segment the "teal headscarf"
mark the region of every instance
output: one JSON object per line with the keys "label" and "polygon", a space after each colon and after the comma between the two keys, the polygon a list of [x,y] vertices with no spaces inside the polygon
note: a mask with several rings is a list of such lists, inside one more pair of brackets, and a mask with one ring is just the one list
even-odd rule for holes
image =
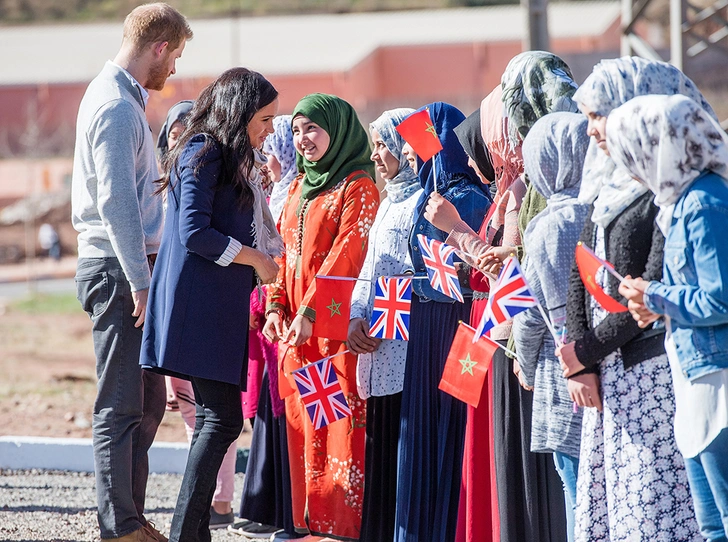
{"label": "teal headscarf", "polygon": [[374,174],[374,166],[370,159],[371,151],[366,131],[361,124],[353,107],[341,98],[331,95],[317,93],[306,96],[300,100],[293,112],[293,120],[298,115],[303,115],[326,131],[330,138],[329,147],[321,159],[313,163],[298,153],[296,161],[298,169],[305,172],[302,191],[303,198],[310,200],[316,197],[321,192],[334,186],[354,171],[363,170],[373,178]]}

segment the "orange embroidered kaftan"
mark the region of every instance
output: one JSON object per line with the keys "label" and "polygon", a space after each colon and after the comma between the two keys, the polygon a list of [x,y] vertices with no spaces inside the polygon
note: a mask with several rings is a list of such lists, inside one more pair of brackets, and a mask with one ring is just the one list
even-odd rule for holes
{"label": "orange embroidered kaftan", "polygon": [[[356,355],[346,354],[332,359],[344,393],[354,416],[340,420],[315,431],[297,392],[285,399],[288,427],[288,449],[291,477],[294,522],[298,531],[358,540],[360,531],[364,484],[365,426],[366,402],[358,397],[356,383]],[[366,255],[369,231],[374,221],[379,204],[379,193],[372,179],[362,171],[356,171],[332,188],[322,192],[313,199],[301,201],[302,175],[292,182],[280,224],[286,252],[279,262],[280,269],[277,281],[270,288],[269,307],[283,308],[289,323],[297,313],[314,317],[315,275],[358,277]],[[279,347],[284,374],[292,388],[297,389],[290,373],[301,366],[346,349],[346,343],[312,336],[302,347]]]}

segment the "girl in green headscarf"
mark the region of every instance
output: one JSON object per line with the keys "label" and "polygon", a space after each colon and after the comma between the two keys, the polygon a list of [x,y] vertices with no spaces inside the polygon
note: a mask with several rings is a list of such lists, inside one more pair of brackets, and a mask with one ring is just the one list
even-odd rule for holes
{"label": "girl in green headscarf", "polygon": [[[379,194],[373,180],[373,168],[367,135],[351,105],[336,96],[314,93],[302,99],[293,111],[292,128],[300,174],[292,183],[280,223],[287,253],[281,258],[278,280],[269,290],[267,320],[263,333],[270,339],[284,341],[281,382],[296,388],[290,372],[306,364],[346,350],[344,341],[316,335],[313,322],[317,320],[314,301],[317,292],[316,275],[358,278],[367,250],[368,236],[379,206]],[[286,398],[286,407],[294,521],[297,531],[313,535],[306,540],[318,540],[328,534],[339,540],[358,540],[361,521],[364,479],[365,433],[365,401],[358,397],[356,383],[356,357],[349,353],[331,359],[354,418],[332,423],[315,430],[297,393]],[[349,312],[340,315],[348,328]],[[320,319],[335,319],[333,314],[320,315]]]}

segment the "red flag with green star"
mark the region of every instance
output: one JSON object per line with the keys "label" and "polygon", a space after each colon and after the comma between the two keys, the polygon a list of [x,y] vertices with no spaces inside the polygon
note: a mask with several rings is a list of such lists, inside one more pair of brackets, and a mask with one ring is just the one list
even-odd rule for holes
{"label": "red flag with green star", "polygon": [[461,321],[459,325],[444,367],[442,378],[439,385],[439,389],[474,407],[478,406],[487,371],[490,365],[494,352],[498,349],[498,344],[482,336],[473,344],[476,330]]}
{"label": "red flag with green star", "polygon": [[313,327],[313,336],[346,342],[348,335],[348,329],[350,317],[350,308],[353,289],[357,279],[345,277],[332,277],[316,276],[316,283],[315,305],[316,317]]}
{"label": "red flag with green star", "polygon": [[428,109],[424,109],[410,115],[395,128],[407,143],[413,148],[421,160],[426,161],[443,149],[430,115]]}
{"label": "red flag with green star", "polygon": [[575,258],[580,275],[585,288],[604,309],[611,313],[627,312],[628,308],[609,295],[597,282],[596,277],[598,270],[602,267],[613,268],[612,264],[600,258],[588,247],[581,242],[579,242],[576,247]]}

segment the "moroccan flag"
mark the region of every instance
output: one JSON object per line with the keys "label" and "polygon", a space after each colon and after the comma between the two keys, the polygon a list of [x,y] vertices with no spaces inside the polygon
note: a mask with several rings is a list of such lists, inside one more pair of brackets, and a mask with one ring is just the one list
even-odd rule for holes
{"label": "moroccan flag", "polygon": [[422,160],[426,161],[439,152],[443,148],[436,131],[428,110],[426,109],[410,115],[395,128],[407,143],[409,143]]}
{"label": "moroccan flag", "polygon": [[339,382],[330,356],[296,370],[292,373],[299,391],[306,410],[316,430],[338,420],[343,419],[352,415],[351,411]]}
{"label": "moroccan flag", "polygon": [[628,309],[604,291],[601,286],[597,283],[596,278],[597,271],[603,266],[608,270],[613,268],[612,264],[601,259],[587,246],[580,242],[576,246],[575,257],[576,261],[582,281],[586,289],[602,307],[605,310],[611,313],[615,313],[626,312]]}
{"label": "moroccan flag", "polygon": [[461,321],[459,325],[446,361],[439,389],[474,407],[478,406],[487,371],[490,365],[494,353],[498,347],[496,343],[483,337],[474,342],[476,330]]}
{"label": "moroccan flag", "polygon": [[350,317],[350,308],[353,289],[356,283],[356,279],[345,277],[334,277],[316,276],[316,283],[315,306],[316,320],[313,326],[313,336],[342,341],[346,341],[348,336],[348,329]]}

